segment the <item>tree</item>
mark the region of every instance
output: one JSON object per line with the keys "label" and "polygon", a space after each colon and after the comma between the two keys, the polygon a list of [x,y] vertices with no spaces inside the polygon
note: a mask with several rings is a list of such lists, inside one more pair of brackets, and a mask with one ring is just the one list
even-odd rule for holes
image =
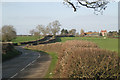
{"label": "tree", "polygon": [[47,34],[52,35],[52,32],[50,26],[47,26],[46,29]]}
{"label": "tree", "polygon": [[76,32],[76,29],[72,29],[69,31],[69,35],[70,34],[75,36]]}
{"label": "tree", "polygon": [[60,31],[60,27],[61,25],[58,20],[56,20],[50,23],[48,24],[50,25],[48,25],[54,37],[56,34],[57,33]]}
{"label": "tree", "polygon": [[80,36],[78,32],[74,35],[78,37]]}
{"label": "tree", "polygon": [[108,36],[114,36],[112,37],[117,36],[118,36],[118,32],[116,31],[109,31],[108,34]]}
{"label": "tree", "polygon": [[39,32],[35,31],[34,34],[34,36],[40,36]]}
{"label": "tree", "polygon": [[16,38],[16,32],[15,28],[11,25],[4,25],[1,30],[2,32],[2,41],[10,41],[15,38]]}
{"label": "tree", "polygon": [[119,28],[118,34],[120,35],[120,30]]}
{"label": "tree", "polygon": [[61,35],[65,34],[64,33],[64,29],[61,30]]}
{"label": "tree", "polygon": [[67,29],[62,29],[61,31],[61,35],[65,35],[69,33],[68,32]]}
{"label": "tree", "polygon": [[102,33],[100,33],[99,36],[102,36]]}
{"label": "tree", "polygon": [[39,35],[40,37],[40,35],[43,30],[44,25],[38,25],[36,28],[37,32],[38,30]]}
{"label": "tree", "polygon": [[82,28],[80,32],[82,34],[84,34],[84,30]]}
{"label": "tree", "polygon": [[107,0],[90,0],[92,1],[88,0],[74,0],[74,2],[73,2],[70,0],[64,0],[64,4],[70,6],[74,9],[74,12],[76,12],[79,7],[80,9],[80,6],[83,6],[89,8],[94,9],[95,12],[103,12],[103,10],[105,10],[107,6],[107,4],[110,2]]}
{"label": "tree", "polygon": [[35,31],[34,29],[30,30],[29,34],[30,33],[32,35],[34,35]]}
{"label": "tree", "polygon": [[68,30],[67,29],[63,31],[65,32],[63,33],[68,34]]}
{"label": "tree", "polygon": [[37,29],[39,33],[42,33],[45,37],[47,34],[51,34],[51,30],[49,26],[45,27],[44,25],[39,25],[35,28]]}

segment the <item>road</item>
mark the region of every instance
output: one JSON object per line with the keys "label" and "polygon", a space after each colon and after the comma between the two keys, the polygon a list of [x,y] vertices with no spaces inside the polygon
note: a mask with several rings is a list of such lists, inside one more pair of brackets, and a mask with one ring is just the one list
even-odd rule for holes
{"label": "road", "polygon": [[23,48],[21,47],[23,46],[19,46],[15,48],[23,53],[19,56],[8,61],[4,62],[3,61],[2,68],[2,78],[43,78],[45,75],[48,69],[51,62],[51,58],[48,54],[36,52],[35,51],[27,50]]}

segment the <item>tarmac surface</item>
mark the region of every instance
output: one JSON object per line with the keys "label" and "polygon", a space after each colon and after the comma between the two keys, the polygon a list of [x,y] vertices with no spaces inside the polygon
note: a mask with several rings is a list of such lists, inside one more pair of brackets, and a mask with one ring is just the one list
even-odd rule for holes
{"label": "tarmac surface", "polygon": [[36,52],[31,50],[27,50],[23,48],[22,47],[24,46],[19,46],[15,48],[23,53],[21,55],[10,60],[6,61],[2,63],[2,78],[43,78],[47,72],[48,69],[51,62],[51,57],[47,54],[42,52],[38,53],[40,52]]}

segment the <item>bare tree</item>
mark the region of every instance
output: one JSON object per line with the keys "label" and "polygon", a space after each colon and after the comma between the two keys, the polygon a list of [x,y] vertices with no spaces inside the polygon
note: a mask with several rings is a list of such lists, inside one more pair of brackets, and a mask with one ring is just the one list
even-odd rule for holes
{"label": "bare tree", "polygon": [[83,34],[84,32],[83,28],[82,30],[81,28],[80,33]]}
{"label": "bare tree", "polygon": [[77,37],[79,37],[79,33],[78,32],[74,35]]}
{"label": "bare tree", "polygon": [[15,28],[11,25],[4,25],[1,30],[2,32],[2,41],[10,41],[15,38],[16,38],[16,32]]}
{"label": "bare tree", "polygon": [[50,26],[47,26],[46,29],[47,34],[52,35],[52,32]]}
{"label": "bare tree", "polygon": [[[84,6],[88,8],[94,9],[95,12],[101,12],[102,14],[103,10],[105,10],[107,6],[107,4],[110,2],[107,0],[90,0],[92,1],[88,0],[74,0],[70,1],[72,0],[64,0],[64,4],[70,6],[74,9],[74,12],[76,12],[79,7],[80,9],[80,6]],[[75,2],[71,2],[73,1],[74,1]]]}
{"label": "bare tree", "polygon": [[50,33],[50,27],[47,26],[46,28],[44,25],[39,25],[35,28],[37,29],[39,33],[41,33],[45,36]]}
{"label": "bare tree", "polygon": [[48,34],[46,27],[43,27],[42,26],[41,31],[44,36],[46,36],[47,32]]}
{"label": "bare tree", "polygon": [[70,34],[75,36],[76,32],[76,29],[72,29],[69,31],[69,35]]}
{"label": "bare tree", "polygon": [[39,25],[35,28],[38,30],[40,36],[40,32],[41,33],[44,26],[45,25]]}
{"label": "bare tree", "polygon": [[57,32],[58,33],[60,31],[60,27],[61,25],[58,20],[53,21],[52,23],[48,23],[50,24],[48,25],[53,35],[55,36]]}
{"label": "bare tree", "polygon": [[[43,32],[44,25],[39,25],[36,28],[39,34],[39,36],[40,36],[41,32]],[[40,38],[40,37],[39,38]]]}
{"label": "bare tree", "polygon": [[39,32],[35,31],[34,34],[34,36],[40,36]]}
{"label": "bare tree", "polygon": [[29,34],[30,33],[32,35],[34,35],[35,31],[34,29],[30,30]]}

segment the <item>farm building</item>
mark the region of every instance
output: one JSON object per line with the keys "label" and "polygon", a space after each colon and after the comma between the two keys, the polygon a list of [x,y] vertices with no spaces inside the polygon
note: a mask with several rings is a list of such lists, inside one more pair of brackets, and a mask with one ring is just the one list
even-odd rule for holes
{"label": "farm building", "polygon": [[99,32],[87,32],[83,34],[86,36],[99,36]]}
{"label": "farm building", "polygon": [[101,32],[99,32],[103,35],[101,36],[107,36],[107,30],[101,30]]}

